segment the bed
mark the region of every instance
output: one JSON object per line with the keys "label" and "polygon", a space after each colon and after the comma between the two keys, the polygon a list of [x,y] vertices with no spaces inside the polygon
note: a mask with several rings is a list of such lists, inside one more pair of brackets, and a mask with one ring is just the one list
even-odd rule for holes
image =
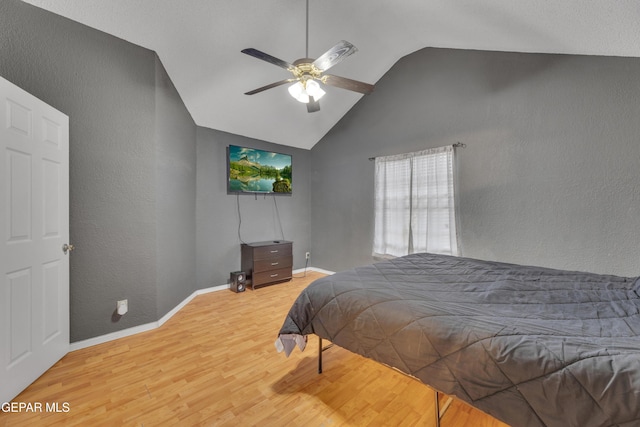
{"label": "bed", "polygon": [[289,354],[296,345],[304,350],[307,335],[314,334],[350,351],[393,367],[448,395],[452,395],[508,424],[518,427],[617,426],[640,426],[640,281],[638,277],[619,277],[422,253],[410,255],[342,272],[316,280],[301,293],[291,308],[278,335],[276,346]]}

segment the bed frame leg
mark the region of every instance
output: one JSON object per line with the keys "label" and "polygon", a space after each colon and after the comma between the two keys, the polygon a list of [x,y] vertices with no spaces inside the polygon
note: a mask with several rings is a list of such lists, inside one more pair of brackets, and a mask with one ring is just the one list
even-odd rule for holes
{"label": "bed frame leg", "polygon": [[319,338],[318,358],[318,374],[321,374],[322,372],[322,360],[323,346],[322,339],[321,337],[317,337]]}
{"label": "bed frame leg", "polygon": [[335,344],[331,343],[323,348],[323,342],[322,338],[318,335],[319,340],[318,357],[318,374],[322,374],[322,353],[332,347]]}
{"label": "bed frame leg", "polygon": [[434,412],[435,414],[435,427],[440,427],[440,417],[439,392],[436,390],[434,390],[435,408]]}

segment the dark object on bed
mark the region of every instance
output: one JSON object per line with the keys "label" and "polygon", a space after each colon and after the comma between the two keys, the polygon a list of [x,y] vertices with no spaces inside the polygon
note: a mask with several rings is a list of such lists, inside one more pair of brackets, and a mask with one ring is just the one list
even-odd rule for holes
{"label": "dark object on bed", "polygon": [[640,426],[640,279],[550,269],[431,254],[414,254],[320,278],[302,292],[292,307],[279,334],[279,339],[288,352],[308,334],[315,334],[353,352],[399,369],[444,393],[455,396],[515,427],[544,426]]}

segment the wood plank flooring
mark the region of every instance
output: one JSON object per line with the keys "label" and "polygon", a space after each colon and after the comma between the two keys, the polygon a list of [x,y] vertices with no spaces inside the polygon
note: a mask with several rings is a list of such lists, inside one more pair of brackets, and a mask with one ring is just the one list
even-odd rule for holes
{"label": "wood plank flooring", "polygon": [[[317,337],[311,337],[304,353],[296,349],[289,358],[277,353],[273,344],[286,313],[300,291],[322,274],[309,271],[304,278],[296,278],[290,282],[237,294],[229,291],[220,291],[198,296],[158,329],[69,353],[13,401],[42,405],[42,412],[0,412],[0,426],[174,426],[433,426],[433,392],[423,384],[389,368],[335,346],[323,354],[324,373],[317,375]],[[442,427],[508,427],[502,423],[455,399],[442,421]],[[46,411],[46,404],[57,404],[59,412]]]}

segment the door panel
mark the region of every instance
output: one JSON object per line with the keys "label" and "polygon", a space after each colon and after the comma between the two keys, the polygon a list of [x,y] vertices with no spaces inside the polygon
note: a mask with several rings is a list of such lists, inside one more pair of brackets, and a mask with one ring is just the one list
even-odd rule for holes
{"label": "door panel", "polygon": [[31,298],[32,290],[31,269],[25,269],[7,274],[7,279],[10,295],[10,306],[9,310],[10,322],[9,328],[11,332],[9,344],[9,353],[10,351],[9,366],[11,367],[30,355],[32,348],[31,344],[32,340],[31,331]]}
{"label": "door panel", "polygon": [[9,194],[8,207],[9,212],[8,224],[9,234],[8,239],[10,243],[27,242],[31,239],[31,196],[30,192],[31,184],[31,156],[25,153],[8,149],[6,153],[8,170],[6,183]]}
{"label": "door panel", "polygon": [[62,247],[69,239],[68,146],[68,117],[9,82],[0,78],[0,220],[0,402],[8,402],[69,351],[69,255],[63,253]]}

